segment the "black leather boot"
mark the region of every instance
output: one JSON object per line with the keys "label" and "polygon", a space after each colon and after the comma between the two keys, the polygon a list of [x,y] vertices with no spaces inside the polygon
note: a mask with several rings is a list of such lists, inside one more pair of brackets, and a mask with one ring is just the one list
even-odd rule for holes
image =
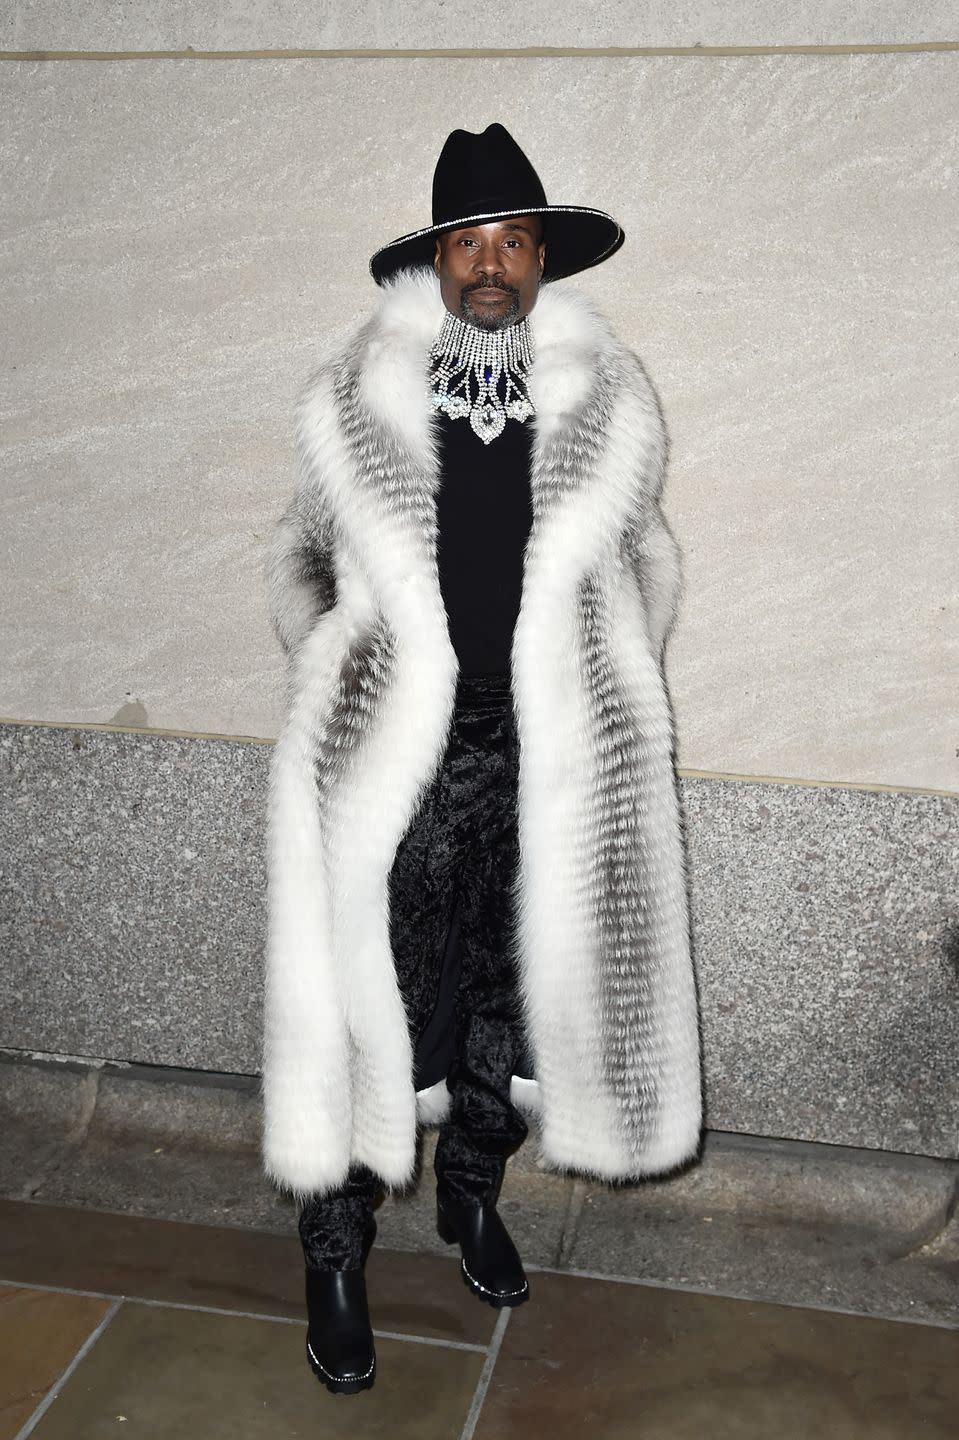
{"label": "black leather boot", "polygon": [[375,1382],[376,1358],[368,1307],[365,1279],[365,1263],[375,1230],[375,1223],[364,1253],[364,1267],[342,1270],[306,1269],[306,1295],[309,1320],[306,1345],[307,1358],[313,1372],[331,1393],[352,1393],[371,1388]]}
{"label": "black leather boot", "polygon": [[495,1195],[483,1200],[455,1201],[438,1186],[437,1193],[437,1228],[441,1239],[448,1244],[459,1242],[462,1256],[461,1275],[468,1288],[482,1300],[496,1308],[513,1307],[523,1303],[529,1298],[529,1285],[517,1250],[497,1210]]}

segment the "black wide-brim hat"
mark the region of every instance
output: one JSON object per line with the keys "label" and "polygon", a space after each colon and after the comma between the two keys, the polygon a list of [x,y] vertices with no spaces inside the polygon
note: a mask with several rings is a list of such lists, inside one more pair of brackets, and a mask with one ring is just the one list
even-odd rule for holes
{"label": "black wide-brim hat", "polygon": [[566,277],[600,263],[618,250],[626,237],[620,225],[606,212],[582,206],[550,205],[536,171],[516,141],[502,125],[493,122],[481,135],[457,129],[448,136],[435,167],[432,192],[432,224],[391,242],[372,255],[369,268],[378,285],[402,268],[433,264],[436,236],[444,231],[529,214],[542,215],[546,245],[543,282]]}

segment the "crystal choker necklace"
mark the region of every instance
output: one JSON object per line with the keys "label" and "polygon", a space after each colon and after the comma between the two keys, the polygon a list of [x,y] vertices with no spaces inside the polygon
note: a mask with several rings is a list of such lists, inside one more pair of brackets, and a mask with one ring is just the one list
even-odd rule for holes
{"label": "crystal choker necklace", "polygon": [[[433,407],[454,419],[468,416],[474,432],[487,444],[501,434],[508,418],[523,422],[535,413],[527,388],[527,373],[532,361],[531,337],[527,317],[502,330],[486,330],[470,324],[448,312],[440,332],[430,351],[430,380]],[[505,398],[500,400],[498,387],[501,376],[505,378]]]}

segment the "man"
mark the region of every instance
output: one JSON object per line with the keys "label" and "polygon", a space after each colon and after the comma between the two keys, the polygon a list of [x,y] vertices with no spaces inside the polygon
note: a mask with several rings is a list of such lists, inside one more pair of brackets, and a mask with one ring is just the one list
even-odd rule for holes
{"label": "man", "polygon": [[265,1171],[297,1199],[306,1269],[309,1365],[330,1391],[353,1392],[373,1384],[376,1363],[363,1277],[379,1190],[405,1187],[414,1174],[417,1121],[436,1123],[437,1224],[442,1238],[460,1245],[462,1278],[478,1298],[499,1307],[525,1302],[530,1286],[496,1206],[506,1160],[528,1134],[523,1112],[539,1114],[541,1159],[554,1169],[613,1180],[664,1173],[696,1154],[701,1124],[699,1040],[670,710],[660,660],[681,587],[678,549],[659,511],[668,443],[659,405],[642,365],[580,293],[551,283],[607,259],[624,240],[612,217],[587,207],[549,205],[532,164],[500,124],[479,134],[452,132],[433,176],[433,223],[378,250],[370,270],[384,292],[378,309],[314,372],[296,405],[297,485],[273,538],[268,575],[272,622],[289,659],[289,715],[272,757],[269,821],[269,912],[263,1077]]}

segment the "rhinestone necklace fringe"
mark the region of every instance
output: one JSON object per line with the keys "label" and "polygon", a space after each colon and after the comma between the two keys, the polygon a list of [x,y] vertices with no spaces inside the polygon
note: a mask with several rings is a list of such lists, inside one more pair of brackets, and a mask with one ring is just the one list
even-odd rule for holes
{"label": "rhinestone necklace fringe", "polygon": [[[468,417],[474,431],[486,445],[503,432],[508,417],[524,423],[534,412],[527,385],[527,374],[532,361],[531,336],[527,316],[503,330],[484,330],[448,313],[430,352],[431,405],[452,418]],[[501,401],[498,391],[500,377],[505,378],[505,398]]]}

